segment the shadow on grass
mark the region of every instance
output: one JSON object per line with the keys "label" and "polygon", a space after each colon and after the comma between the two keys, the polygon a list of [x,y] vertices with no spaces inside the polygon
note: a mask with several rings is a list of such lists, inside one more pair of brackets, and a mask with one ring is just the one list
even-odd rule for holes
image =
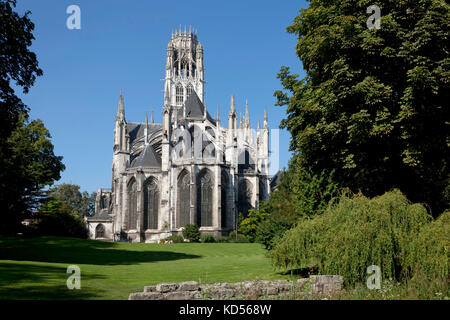
{"label": "shadow on grass", "polygon": [[0,262],[0,299],[17,300],[17,299],[58,300],[88,299],[102,296],[101,290],[83,287],[83,281],[91,279],[104,279],[105,277],[101,275],[83,274],[81,278],[81,289],[68,290],[66,283],[67,279],[70,275],[66,273],[66,267],[46,266],[38,266],[29,264],[25,264],[5,262]]}
{"label": "shadow on grass", "polygon": [[0,238],[0,260],[37,261],[42,262],[76,264],[107,265],[127,265],[151,262],[198,258],[202,256],[166,251],[150,251],[150,247],[142,244],[133,244],[86,240],[71,238],[49,237],[39,237],[37,238]]}

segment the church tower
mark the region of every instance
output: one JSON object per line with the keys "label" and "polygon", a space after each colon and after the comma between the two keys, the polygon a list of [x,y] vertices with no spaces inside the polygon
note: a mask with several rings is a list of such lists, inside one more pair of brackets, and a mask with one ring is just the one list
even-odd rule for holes
{"label": "church tower", "polygon": [[186,32],[186,26],[183,33],[180,26],[179,30],[172,33],[171,39],[168,44],[167,50],[164,97],[165,105],[167,104],[170,109],[178,109],[182,108],[184,103],[191,93],[195,91],[203,104],[204,102],[204,76],[203,53],[203,48],[197,39],[197,34],[190,29]]}

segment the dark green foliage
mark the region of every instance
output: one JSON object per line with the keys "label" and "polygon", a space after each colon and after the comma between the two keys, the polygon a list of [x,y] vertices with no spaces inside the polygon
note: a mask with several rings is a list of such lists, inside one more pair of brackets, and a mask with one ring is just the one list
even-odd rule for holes
{"label": "dark green foliage", "polygon": [[[275,91],[278,105],[287,105],[288,118],[282,121],[281,127],[289,130],[292,136],[291,147],[298,166],[308,172],[330,175],[335,170],[332,179],[341,187],[348,187],[354,192],[361,192],[370,197],[382,194],[388,190],[399,187],[412,201],[428,203],[435,217],[449,206],[450,200],[448,191],[450,148],[449,140],[450,102],[450,5],[443,0],[402,1],[390,0],[379,2],[346,0],[338,1],[312,0],[308,8],[301,11],[287,31],[298,36],[296,51],[307,75],[303,80],[289,73],[289,68],[283,67],[278,75],[285,91]],[[377,4],[381,9],[381,29],[368,29],[366,23],[369,16],[366,12],[367,6]]]}
{"label": "dark green foliage", "polygon": [[230,231],[229,238],[230,242],[239,243],[248,243],[250,242],[248,238],[244,235],[240,233],[237,234],[237,238],[236,235],[236,231],[232,231],[231,233]]}
{"label": "dark green foliage", "polygon": [[182,233],[185,240],[186,239],[190,241],[188,242],[199,242],[200,238],[200,232],[198,226],[194,224],[187,224],[183,229]]}
{"label": "dark green foliage", "polygon": [[56,156],[53,151],[53,146],[50,140],[51,136],[40,119],[29,122],[25,119],[21,119],[24,120],[15,129],[8,140],[9,146],[11,153],[8,159],[4,159],[7,163],[4,174],[7,174],[9,178],[1,182],[7,184],[6,188],[0,191],[2,197],[8,197],[1,205],[7,206],[8,209],[2,209],[1,212],[3,217],[0,221],[4,229],[0,231],[0,233],[6,233],[15,230],[16,225],[34,208],[38,207],[41,200],[45,198],[45,192],[41,191],[45,186],[50,185],[56,180],[60,179],[60,173],[65,167],[60,156]]}
{"label": "dark green foliage", "polygon": [[[381,196],[369,199],[360,194],[353,196],[344,195],[335,203],[330,204],[324,213],[313,218],[301,220],[296,227],[286,232],[269,253],[276,267],[288,269],[300,269],[313,265],[317,265],[319,274],[338,274],[344,276],[346,284],[353,284],[357,282],[364,282],[367,277],[366,271],[368,266],[375,265],[380,266],[383,278],[401,279],[410,275],[413,257],[417,260],[425,261],[423,253],[418,254],[417,247],[411,244],[420,236],[422,227],[430,226],[431,217],[423,205],[410,203],[405,196],[395,189]],[[439,253],[432,258],[442,262],[442,245],[441,241],[441,246],[437,246]],[[433,267],[426,269],[435,271],[440,268]],[[442,231],[438,237],[443,237]],[[448,276],[448,263],[446,272]]]}
{"label": "dark green foliage", "polygon": [[85,191],[81,193],[79,190],[81,188],[77,185],[69,184],[61,184],[53,187],[49,189],[48,194],[49,197],[52,197],[68,205],[72,213],[82,216],[88,215],[89,216],[94,214],[95,201],[96,193],[89,194],[89,193]]}
{"label": "dark green foliage", "polygon": [[172,235],[162,240],[164,241],[168,241],[172,240],[174,244],[175,243],[184,243],[184,240],[182,236],[174,234],[175,235]]}
{"label": "dark green foliage", "polygon": [[284,217],[279,215],[273,215],[263,221],[257,226],[255,236],[255,241],[263,244],[267,250],[271,250],[276,242],[283,236],[285,232],[294,226],[293,223]]}
{"label": "dark green foliage", "polygon": [[202,234],[200,238],[200,241],[203,243],[212,243],[216,242],[215,237],[210,234]]}
{"label": "dark green foliage", "polygon": [[68,207],[60,201],[52,199],[43,202],[36,218],[37,222],[33,227],[32,235],[45,236],[56,236],[73,237],[85,239],[88,237],[88,231],[85,223],[82,218],[77,215],[71,213]]}

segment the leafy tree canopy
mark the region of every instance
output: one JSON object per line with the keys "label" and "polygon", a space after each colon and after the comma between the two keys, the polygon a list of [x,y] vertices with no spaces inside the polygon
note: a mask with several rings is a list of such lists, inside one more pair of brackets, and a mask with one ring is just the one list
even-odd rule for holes
{"label": "leafy tree canopy", "polygon": [[93,215],[94,211],[96,193],[89,194],[87,191],[80,192],[80,188],[78,185],[68,184],[60,184],[53,187],[48,190],[48,196],[67,204],[72,213],[83,216],[86,215]]}
{"label": "leafy tree canopy", "polygon": [[[289,72],[289,68],[283,67],[278,75],[284,89],[275,92],[279,105],[287,105],[288,118],[282,121],[281,127],[289,130],[292,136],[291,148],[300,167],[315,174],[330,174],[334,168],[333,180],[341,187],[350,187],[354,192],[361,191],[368,196],[375,196],[393,188],[400,188],[413,202],[426,202],[432,209],[435,216],[448,207],[450,143],[449,133],[450,69],[449,46],[450,6],[443,0],[387,0],[378,2],[355,0],[311,0],[309,8],[301,11],[286,31],[299,36],[296,51],[306,73],[304,80]],[[366,10],[372,3],[381,7],[381,29],[368,29],[366,22],[369,17]]]}

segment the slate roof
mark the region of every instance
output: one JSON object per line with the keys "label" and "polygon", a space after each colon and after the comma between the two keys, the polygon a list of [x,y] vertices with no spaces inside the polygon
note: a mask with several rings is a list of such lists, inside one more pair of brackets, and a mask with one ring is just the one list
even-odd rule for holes
{"label": "slate roof", "polygon": [[[127,123],[127,129],[130,136],[130,145],[132,145],[133,141],[143,136],[144,135],[145,123],[133,123],[129,122],[131,123]],[[159,130],[163,128],[161,124],[148,124],[148,134],[150,135],[151,133]]]}
{"label": "slate roof", "polygon": [[111,218],[110,214],[107,209],[101,209],[99,212],[90,217],[87,217],[87,220],[91,221],[100,220],[111,220],[112,222],[112,216]]}
{"label": "slate roof", "polygon": [[151,145],[147,145],[144,149],[131,163],[130,167],[155,167],[160,168],[161,166],[161,160],[160,156],[156,153]]}
{"label": "slate roof", "polygon": [[[203,118],[205,107],[204,105],[199,98],[196,92],[194,90],[186,100],[184,104],[186,111],[186,118]],[[206,115],[207,119],[215,125],[216,125],[216,122],[210,115],[207,110]],[[183,110],[181,107],[178,112],[178,117],[179,119],[183,117]]]}

